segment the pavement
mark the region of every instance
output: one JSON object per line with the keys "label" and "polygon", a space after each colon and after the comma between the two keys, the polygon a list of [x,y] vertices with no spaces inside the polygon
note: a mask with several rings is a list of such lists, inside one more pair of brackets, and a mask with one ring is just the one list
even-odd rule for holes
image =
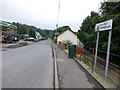
{"label": "pavement", "polygon": [[104,90],[106,88],[114,88],[110,85],[103,79],[95,73],[91,73],[91,70],[83,63],[79,61],[71,59],[69,59],[67,54],[60,48],[54,43],[52,43],[56,54],[56,59],[57,63],[58,73],[59,87],[62,88],[93,88],[91,89],[99,88],[100,90]]}

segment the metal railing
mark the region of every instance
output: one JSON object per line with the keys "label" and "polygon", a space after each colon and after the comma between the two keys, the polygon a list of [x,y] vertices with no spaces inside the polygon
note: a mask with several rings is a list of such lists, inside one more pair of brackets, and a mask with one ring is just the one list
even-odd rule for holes
{"label": "metal railing", "polygon": [[[106,81],[110,83],[111,85],[118,88],[119,87],[120,89],[120,67],[112,63],[109,63],[108,74]],[[91,53],[91,51],[92,49],[87,50],[89,49],[85,50],[84,49],[81,60],[91,68],[92,71],[93,69],[93,67],[94,63],[93,65],[94,59],[94,54]],[[105,66],[106,62],[103,58],[97,57],[97,60],[95,72],[100,76],[105,79]]]}

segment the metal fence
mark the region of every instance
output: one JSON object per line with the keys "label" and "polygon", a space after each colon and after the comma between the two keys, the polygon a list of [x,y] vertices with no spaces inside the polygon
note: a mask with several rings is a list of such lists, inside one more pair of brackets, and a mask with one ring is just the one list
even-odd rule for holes
{"label": "metal fence", "polygon": [[[119,88],[120,88],[120,67],[112,63],[109,63],[108,74],[107,79],[106,79],[111,85],[116,87]],[[89,48],[90,49],[86,48],[88,49],[84,49],[83,53],[81,57],[81,60],[90,67],[93,72],[94,58],[93,49]],[[105,78],[105,72],[106,60],[102,58],[98,57],[97,58],[96,67],[95,72],[103,78]]]}

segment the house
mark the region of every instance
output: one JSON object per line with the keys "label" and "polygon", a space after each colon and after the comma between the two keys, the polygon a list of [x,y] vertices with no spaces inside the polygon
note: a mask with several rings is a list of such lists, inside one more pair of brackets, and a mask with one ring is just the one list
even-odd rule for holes
{"label": "house", "polygon": [[58,45],[60,41],[61,42],[64,40],[69,40],[73,43],[71,44],[77,44],[75,45],[80,46],[81,42],[79,39],[79,36],[69,28],[68,28],[62,32],[61,33],[57,35],[57,43]]}

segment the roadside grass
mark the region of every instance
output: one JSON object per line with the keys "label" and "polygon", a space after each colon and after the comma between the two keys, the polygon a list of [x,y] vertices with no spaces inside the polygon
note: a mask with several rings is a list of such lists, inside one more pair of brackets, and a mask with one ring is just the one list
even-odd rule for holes
{"label": "roadside grass", "polygon": [[[91,63],[92,62],[92,58],[88,56],[85,56],[85,55],[80,56],[78,55],[76,56],[76,60],[79,60],[82,61],[84,64],[86,64],[87,66],[89,66],[90,69],[92,69],[92,64]],[[117,76],[115,73],[111,72],[110,70],[108,72],[109,77],[111,77],[112,79],[109,78],[107,78],[107,82],[110,83],[110,85],[112,85],[113,87],[116,87],[116,84],[113,82],[113,80],[117,82],[119,82],[120,79],[120,77]],[[104,71],[101,70],[98,67],[96,67],[95,72],[104,79],[105,76],[104,76]],[[112,79],[114,79],[112,80]]]}
{"label": "roadside grass", "polygon": [[25,42],[19,42],[16,44],[21,45],[27,45],[29,43]]}

